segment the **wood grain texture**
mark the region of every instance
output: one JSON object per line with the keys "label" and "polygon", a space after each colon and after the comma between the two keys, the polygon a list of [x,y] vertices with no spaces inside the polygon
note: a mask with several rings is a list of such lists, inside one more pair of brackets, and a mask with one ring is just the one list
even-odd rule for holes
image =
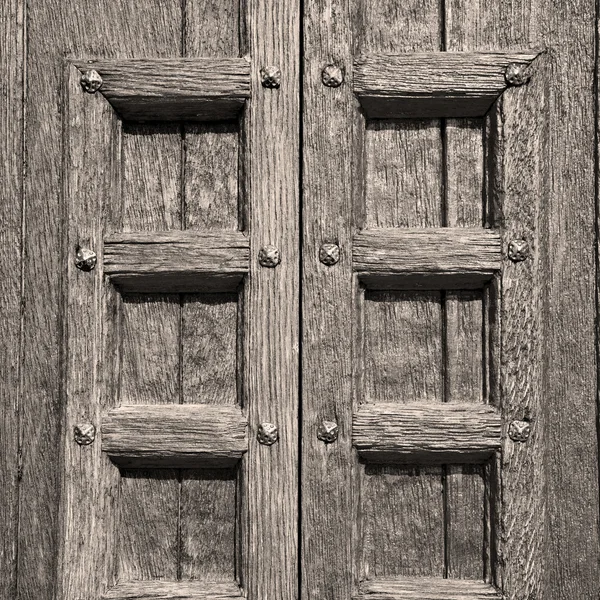
{"label": "wood grain texture", "polygon": [[[365,124],[365,224],[367,228],[443,227],[443,147],[439,120],[372,120]],[[371,528],[391,532],[395,550],[387,555],[368,543],[364,544],[360,578],[367,577],[369,566],[364,559],[370,553],[380,553],[379,560],[394,574],[398,573],[398,559],[402,557],[403,573],[442,576],[444,571],[444,516],[442,471],[440,467],[404,471],[388,472],[380,468],[371,476],[366,471],[362,483],[362,495],[371,486],[382,493],[375,495]],[[363,310],[365,327],[369,327],[369,311],[378,307],[379,321],[376,330],[389,333],[390,361],[380,373],[381,392],[372,400],[394,402],[400,400],[443,400],[442,363],[442,326],[441,295],[437,293],[397,294],[377,298],[377,304],[369,302],[377,296],[367,291]],[[420,52],[440,50],[440,3],[436,0],[398,2],[386,0],[378,3],[361,2],[357,54]],[[382,342],[373,337],[365,342],[383,349]],[[392,508],[385,512],[376,510],[377,502]],[[400,514],[394,507],[402,500],[405,510]],[[394,389],[394,379],[403,387]],[[406,347],[414,347],[414,352],[406,353]],[[367,534],[368,521],[363,525]],[[370,375],[364,377],[367,386]],[[421,396],[428,389],[428,396]]]}
{"label": "wood grain texture", "polygon": [[102,430],[102,449],[116,462],[130,466],[142,463],[173,464],[195,464],[200,467],[204,462],[226,465],[237,462],[248,448],[246,435],[247,421],[237,406],[219,406],[204,404],[183,405],[139,405],[121,406],[108,412],[103,419]]}
{"label": "wood grain texture", "polygon": [[411,466],[366,464],[362,485],[364,532],[362,559],[363,578],[367,578],[401,575],[442,576],[444,572],[444,523],[442,466]]}
{"label": "wood grain texture", "polygon": [[[300,3],[275,0],[249,0],[242,4],[245,8],[245,48],[251,57],[252,91],[241,125],[243,145],[242,165],[244,213],[250,239],[251,261],[242,301],[243,341],[242,395],[249,422],[249,450],[242,469],[243,487],[241,527],[243,588],[249,599],[272,597],[291,600],[298,596],[298,502],[299,288],[299,130],[299,63]],[[259,248],[270,243],[281,249],[282,262],[274,269],[260,267],[257,258]],[[263,88],[259,75],[263,65],[277,65],[282,71],[281,87],[276,89]],[[260,422],[272,422],[278,427],[279,441],[271,446],[260,445],[255,437]]]}
{"label": "wood grain texture", "polygon": [[104,252],[105,270],[115,285],[122,291],[131,292],[229,291],[236,288],[248,270],[249,256],[249,240],[239,231],[220,231],[192,232],[175,231],[171,232],[142,232],[113,234],[104,240]]}
{"label": "wood grain texture", "polygon": [[[88,57],[172,56],[172,48],[180,43],[180,18],[172,20],[172,5],[146,0],[136,3],[117,4],[103,0],[36,0],[28,4],[27,23],[28,52],[26,70],[28,83],[24,99],[27,117],[24,148],[26,155],[25,188],[24,287],[23,320],[23,405],[21,425],[22,438],[31,442],[23,446],[20,519],[19,579],[17,597],[47,599],[56,597],[57,562],[59,542],[59,501],[61,465],[55,451],[64,444],[61,436],[63,401],[59,394],[62,339],[60,310],[64,305],[59,274],[64,272],[58,250],[61,246],[63,215],[59,208],[62,192],[63,110],[59,110],[64,95],[63,80],[65,56]],[[108,164],[103,162],[89,179],[95,187],[104,178]],[[89,136],[92,129],[86,129],[88,149],[102,134]]]}
{"label": "wood grain texture", "polygon": [[[117,394],[119,346],[117,336],[110,318],[118,309],[119,299],[105,282],[102,267],[101,239],[105,230],[111,225],[114,191],[119,182],[118,161],[120,154],[120,125],[108,105],[99,97],[85,97],[79,87],[79,74],[74,66],[67,64],[64,83],[66,104],[65,127],[65,166],[64,213],[67,226],[63,247],[63,262],[66,273],[65,300],[64,430],[61,453],[63,477],[62,482],[60,544],[57,549],[58,559],[58,597],[92,597],[106,587],[114,584],[114,555],[107,550],[115,545],[114,534],[119,475],[117,470],[102,453],[99,440],[89,445],[79,445],[74,438],[75,427],[81,423],[90,423],[99,430],[102,412],[116,403]],[[74,252],[78,245],[99,250],[99,263],[95,270],[87,273],[75,267]],[[90,145],[86,135],[90,125],[96,132],[95,144]]]}
{"label": "wood grain texture", "polygon": [[244,597],[241,590],[235,583],[220,583],[155,581],[157,582],[136,582],[122,583],[108,591],[102,596],[102,600],[227,600]]}
{"label": "wood grain texture", "polygon": [[360,594],[356,596],[356,600],[364,598],[371,600],[502,600],[502,594],[491,585],[478,581],[463,580],[459,581],[448,579],[425,577],[404,577],[400,578],[377,578],[362,585]]}
{"label": "wood grain texture", "polygon": [[198,121],[232,119],[238,115],[250,93],[250,64],[246,58],[222,58],[135,59],[121,60],[78,61],[77,65],[83,74],[90,69],[97,71],[102,79],[101,93],[123,119],[137,121],[157,120],[162,121],[175,121],[179,120]]}
{"label": "wood grain texture", "polygon": [[492,407],[467,403],[379,403],[363,405],[355,414],[353,422],[353,441],[356,448],[368,460],[389,459],[398,460],[418,460],[432,462],[453,458],[455,462],[469,462],[477,457],[480,461],[501,447],[501,416]]}
{"label": "wood grain texture", "polygon": [[432,53],[404,53],[400,54],[372,53],[355,58],[353,87],[368,118],[426,118],[483,116],[507,86],[505,72],[509,64],[514,63],[526,66],[536,57],[537,52],[490,53],[436,52]]}
{"label": "wood grain texture", "polygon": [[[303,34],[303,161],[302,200],[303,204],[302,267],[302,484],[301,595],[308,600],[327,598],[349,598],[358,579],[356,538],[360,525],[358,521],[358,463],[352,447],[353,361],[351,342],[354,336],[355,302],[358,292],[352,279],[351,240],[353,229],[353,207],[359,205],[361,182],[355,176],[363,170],[361,159],[364,127],[357,102],[348,83],[334,89],[322,85],[321,74],[324,66],[331,62],[344,69],[347,83],[352,80],[353,13],[359,5],[337,0],[308,0],[304,5]],[[323,242],[335,242],[342,248],[339,264],[328,267],[319,262],[318,251]],[[325,444],[316,437],[317,428],[323,419],[337,422],[339,429],[338,440],[333,444]]]}
{"label": "wood grain texture", "polygon": [[1,219],[0,238],[0,296],[2,317],[0,328],[0,370],[3,374],[0,380],[0,397],[3,403],[0,418],[0,503],[3,508],[0,514],[0,572],[4,573],[0,581],[0,597],[16,597],[17,581],[18,521],[19,502],[18,489],[20,475],[19,438],[19,418],[21,386],[22,335],[21,322],[22,282],[23,162],[24,112],[23,106],[24,66],[24,2],[11,0],[0,5],[0,78],[3,83],[0,110],[0,179],[3,183],[0,192]]}
{"label": "wood grain texture", "polygon": [[436,228],[406,229],[387,228],[383,229],[363,230],[354,237],[352,257],[354,271],[358,273],[359,278],[368,285],[380,285],[387,279],[385,286],[402,286],[402,276],[407,276],[408,280],[403,286],[412,285],[422,277],[421,287],[450,287],[454,278],[454,286],[469,287],[488,281],[501,268],[501,249],[499,233],[490,230],[459,228]]}

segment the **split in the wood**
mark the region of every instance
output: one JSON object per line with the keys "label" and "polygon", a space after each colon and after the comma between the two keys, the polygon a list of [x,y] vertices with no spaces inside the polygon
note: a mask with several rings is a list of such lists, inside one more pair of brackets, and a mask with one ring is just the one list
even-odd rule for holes
{"label": "split in the wood", "polygon": [[480,288],[492,279],[502,265],[501,238],[498,232],[481,228],[386,228],[365,230],[357,234],[353,241],[353,268],[363,283],[373,289],[471,289]]}
{"label": "split in the wood", "polygon": [[102,82],[98,92],[102,94],[123,119],[137,121],[171,121],[175,120],[198,121],[235,119],[250,95],[250,62],[244,58],[179,58],[175,59],[136,59],[85,61],[74,62],[84,76],[92,70],[100,76]]}
{"label": "split in the wood", "polygon": [[355,413],[353,421],[353,442],[360,455],[369,461],[378,462],[468,463],[484,461],[501,447],[501,416],[493,406],[468,403],[419,403],[406,404],[390,403],[365,404]]}
{"label": "split in the wood", "polygon": [[249,241],[245,235],[236,231],[173,231],[169,232],[141,232],[113,234],[104,240],[104,272],[122,292],[177,292],[234,291],[249,269]]}
{"label": "split in the wood", "polygon": [[247,420],[238,406],[199,404],[164,404],[160,405],[127,405],[108,411],[102,424],[102,449],[120,467],[223,467],[235,465],[247,450]]}
{"label": "split in the wood", "polygon": [[377,53],[366,55],[355,59],[353,88],[368,118],[416,118],[479,117],[485,115],[495,101],[511,83],[510,68],[518,64],[522,73],[538,55],[537,51],[503,53],[497,52],[473,53],[451,52],[388,54]]}

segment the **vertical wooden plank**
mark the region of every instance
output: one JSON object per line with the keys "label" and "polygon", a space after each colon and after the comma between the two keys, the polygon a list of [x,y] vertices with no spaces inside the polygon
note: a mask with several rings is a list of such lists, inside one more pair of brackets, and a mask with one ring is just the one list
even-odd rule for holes
{"label": "vertical wooden plank", "polygon": [[600,570],[598,466],[598,347],[598,324],[597,285],[592,276],[595,266],[594,245],[598,248],[598,208],[591,203],[595,193],[598,201],[598,181],[592,181],[591,172],[599,173],[597,124],[598,114],[598,79],[594,75],[594,62],[598,70],[598,5],[590,0],[577,0],[568,6],[540,0],[539,13],[542,21],[543,45],[550,48],[548,69],[538,75],[552,82],[551,94],[546,105],[548,118],[547,159],[551,165],[552,181],[544,207],[545,235],[540,243],[546,251],[541,265],[546,303],[544,351],[544,379],[543,398],[548,410],[545,421],[546,505],[548,532],[546,551],[544,596],[562,599],[573,598],[600,597]]}
{"label": "vertical wooden plank", "polygon": [[21,287],[23,184],[23,117],[24,3],[18,0],[11,0],[0,5],[0,22],[2,26],[0,37],[0,79],[3,83],[0,110],[0,179],[3,183],[0,192],[2,227],[0,231],[0,290],[2,321],[0,329],[0,371],[4,374],[0,380],[0,394],[3,404],[0,421],[0,503],[3,507],[0,518],[0,570],[4,575],[0,580],[0,597],[16,597],[17,565],[19,441],[19,409],[21,386]]}
{"label": "vertical wooden plank", "polygon": [[[273,597],[290,600],[298,596],[298,446],[299,232],[299,62],[300,4],[294,1],[268,0],[248,0],[245,5],[252,78],[251,95],[242,124],[244,143],[244,196],[250,240],[250,268],[244,289],[243,328],[243,395],[249,421],[249,449],[243,465],[244,486],[243,526],[244,584],[249,600]],[[255,439],[260,422],[273,422],[279,429],[279,441],[271,446],[262,445]],[[259,249],[268,244],[274,244],[281,252],[281,263],[275,268],[261,267],[258,261]],[[270,65],[278,66],[282,72],[281,85],[277,90],[261,86],[260,68]]]}
{"label": "vertical wooden plank", "polygon": [[[358,466],[352,446],[353,377],[353,356],[350,342],[354,335],[354,297],[359,295],[353,281],[351,264],[352,208],[362,200],[354,183],[362,178],[363,124],[351,87],[353,58],[352,44],[354,15],[352,4],[338,0],[309,0],[304,2],[303,154],[302,209],[303,234],[302,289],[302,491],[301,592],[303,599],[350,598],[358,582],[357,556]],[[322,69],[328,64],[338,65],[345,73],[345,82],[338,88],[325,87],[321,80]],[[338,243],[341,255],[339,263],[330,267],[321,264],[318,257],[319,249],[324,242]],[[336,443],[326,444],[317,438],[317,430],[322,420],[338,422],[339,434]]]}
{"label": "vertical wooden plank", "polygon": [[[151,0],[143,0],[133,3],[116,3],[111,0],[31,0],[28,4],[27,32],[28,48],[26,65],[27,81],[25,101],[27,120],[24,145],[27,165],[24,188],[25,223],[23,283],[23,394],[21,437],[29,442],[23,446],[20,504],[20,533],[18,598],[54,599],[58,552],[59,478],[62,467],[56,456],[56,448],[62,445],[60,423],[64,403],[59,394],[61,363],[60,277],[62,262],[56,249],[60,247],[62,216],[60,212],[62,153],[62,83],[65,56],[95,58],[99,57],[170,56],[178,52],[181,34],[181,17],[179,5]],[[87,129],[88,141],[96,139],[95,130]],[[98,166],[98,178],[106,167]]]}
{"label": "vertical wooden plank", "polygon": [[[494,157],[495,168],[491,176],[490,202],[494,226],[502,224],[503,246],[505,250],[512,239],[526,239],[531,249],[530,256],[523,262],[512,262],[506,257],[502,271],[501,336],[501,404],[505,436],[501,459],[502,500],[499,506],[502,524],[499,541],[502,569],[496,576],[506,596],[511,600],[544,596],[544,548],[546,541],[546,513],[543,466],[547,416],[542,409],[542,376],[542,281],[545,275],[541,262],[540,217],[541,203],[546,194],[545,145],[546,135],[544,114],[547,109],[543,58],[536,60],[536,75],[527,86],[508,90],[492,114],[491,151]],[[514,419],[531,421],[531,435],[526,443],[515,442],[505,433]]]}
{"label": "vertical wooden plank", "polygon": [[[235,554],[237,545],[236,483],[237,470],[202,470],[182,470],[180,523],[181,535],[181,557],[180,574],[182,579],[231,580],[236,576]],[[184,295],[182,307],[182,402],[226,404],[239,402],[237,384],[238,294],[214,294],[210,295]],[[237,229],[239,221],[238,197],[239,125],[233,122],[185,125],[184,202],[184,229]],[[189,57],[204,56],[238,56],[240,41],[240,3],[233,0],[206,3],[198,0],[187,0],[184,27],[184,55]]]}
{"label": "vertical wooden plank", "polygon": [[[65,176],[64,200],[65,238],[63,245],[63,258],[66,275],[65,290],[65,306],[64,435],[59,464],[63,471],[60,520],[61,524],[58,552],[58,598],[95,597],[114,583],[113,555],[115,524],[115,501],[118,490],[118,471],[101,451],[100,429],[102,412],[115,405],[119,354],[115,326],[110,317],[115,315],[118,297],[104,280],[102,265],[102,243],[104,231],[111,227],[112,208],[118,188],[118,163],[120,155],[120,125],[110,106],[102,97],[85,94],[80,87],[80,73],[73,65],[67,65],[64,85],[66,106],[65,125]],[[74,257],[78,246],[94,250],[98,256],[97,268],[88,272],[76,269]],[[77,442],[75,427],[94,427],[96,439],[83,444]],[[89,140],[89,127],[95,132],[94,141]],[[25,598],[32,590],[26,587]]]}

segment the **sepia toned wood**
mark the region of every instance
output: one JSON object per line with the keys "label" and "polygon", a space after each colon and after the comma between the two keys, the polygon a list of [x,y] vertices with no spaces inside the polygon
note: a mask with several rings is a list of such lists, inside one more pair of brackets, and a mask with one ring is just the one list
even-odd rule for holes
{"label": "sepia toned wood", "polygon": [[379,403],[363,405],[355,414],[353,422],[353,442],[360,454],[367,460],[382,461],[397,461],[416,460],[428,462],[438,462],[451,459],[457,463],[483,459],[499,449],[501,444],[501,419],[496,410],[489,406],[466,403],[412,403]]}
{"label": "sepia toned wood", "polygon": [[[114,585],[114,555],[107,550],[115,546],[114,536],[117,519],[115,501],[118,494],[119,473],[103,453],[98,439],[90,445],[79,445],[74,438],[74,428],[81,423],[94,425],[98,436],[103,412],[115,404],[119,369],[119,343],[111,318],[118,309],[120,299],[104,281],[101,240],[113,217],[111,208],[119,181],[118,160],[120,156],[120,124],[103,98],[83,95],[79,86],[79,73],[73,65],[67,64],[64,83],[66,106],[65,122],[64,211],[67,226],[63,247],[63,263],[66,274],[65,297],[65,314],[64,425],[61,453],[62,481],[60,543],[58,547],[58,597],[95,596],[108,586]],[[79,245],[97,250],[99,258],[97,267],[88,273],[75,267],[74,252]],[[97,134],[91,145],[87,133],[92,126]]]}
{"label": "sepia toned wood", "polygon": [[[242,306],[242,335],[243,363],[241,374],[243,404],[248,416],[249,428],[249,449],[242,466],[243,492],[241,499],[241,583],[249,600],[270,597],[292,600],[298,597],[298,495],[299,301],[299,182],[300,116],[299,61],[300,3],[275,0],[249,0],[243,4],[246,39],[244,47],[251,57],[251,96],[241,123],[244,219],[250,239],[250,269],[244,287]],[[273,244],[280,250],[282,261],[276,268],[263,268],[257,261],[259,249],[267,244]],[[262,87],[259,72],[264,65],[277,65],[282,72],[281,87],[276,89]],[[260,445],[255,435],[261,422],[275,423],[279,432],[279,440],[272,446]]]}
{"label": "sepia toned wood", "polygon": [[[365,467],[362,484],[362,505],[364,525],[363,578],[374,578],[399,575],[442,576],[444,572],[444,523],[442,466],[425,466],[381,465],[368,463]],[[422,518],[415,517],[422,514]]]}
{"label": "sepia toned wood", "polygon": [[[438,288],[443,287],[466,287],[481,286],[483,282],[489,281],[501,266],[501,250],[499,233],[490,230],[458,228],[394,228],[363,230],[353,238],[353,269],[367,286],[403,287],[410,286],[422,279],[420,287]],[[401,282],[404,275],[408,278],[408,282]]]}
{"label": "sepia toned wood", "polygon": [[157,581],[153,582],[133,582],[121,583],[108,591],[102,596],[102,600],[227,600],[244,597],[238,585],[234,583],[222,583],[216,582],[212,583],[189,581]]}
{"label": "sepia toned wood", "polygon": [[105,239],[105,270],[115,285],[126,292],[230,291],[235,290],[248,270],[249,254],[249,240],[241,232],[229,231],[192,232],[174,231],[170,232],[141,232],[113,234]]}
{"label": "sepia toned wood", "polygon": [[478,581],[460,580],[426,577],[411,577],[389,578],[379,577],[362,584],[360,594],[355,597],[356,600],[364,598],[371,600],[501,600],[503,596],[499,591],[489,584]]}
{"label": "sepia toned wood", "polygon": [[238,461],[247,449],[246,428],[248,423],[238,407],[202,404],[182,405],[137,405],[121,406],[108,412],[102,421],[102,448],[115,462],[129,466],[154,463],[165,465],[195,464],[201,466],[206,463],[227,465]]}
{"label": "sepia toned wood", "polygon": [[247,58],[192,58],[146,59],[78,61],[77,65],[82,73],[94,69],[102,78],[100,92],[123,119],[135,121],[176,121],[180,120],[197,121],[232,119],[238,115],[250,93],[250,65]]}
{"label": "sepia toned wood", "polygon": [[355,58],[353,87],[368,118],[412,118],[475,117],[485,115],[493,103],[508,86],[505,76],[506,68],[512,63],[526,66],[537,57],[537,52],[487,53],[447,52],[394,54],[375,52]]}
{"label": "sepia toned wood", "polygon": [[0,597],[17,597],[17,573],[19,494],[18,490],[21,465],[19,435],[22,381],[22,319],[23,203],[23,169],[24,113],[23,101],[24,81],[24,1],[11,0],[0,5],[0,79],[2,83],[2,99],[0,106],[0,203],[2,209],[0,235],[0,293],[2,317],[0,327],[0,396],[2,403],[0,414],[0,503],[0,572],[4,574],[0,579]]}

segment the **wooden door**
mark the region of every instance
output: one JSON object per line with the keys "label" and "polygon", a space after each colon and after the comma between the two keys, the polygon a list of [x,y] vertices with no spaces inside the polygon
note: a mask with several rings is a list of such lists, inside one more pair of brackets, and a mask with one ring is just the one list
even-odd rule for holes
{"label": "wooden door", "polygon": [[[269,28],[273,14],[293,24],[297,18],[294,2],[281,6],[250,2],[244,12],[225,5],[188,4],[183,56],[160,58],[75,58],[65,63],[64,171],[65,367],[62,451],[63,478],[60,515],[57,597],[63,599],[188,598],[297,597],[298,230],[298,55],[294,35]],[[237,40],[244,20],[246,35]]]}
{"label": "wooden door", "polygon": [[[574,273],[591,267],[592,182],[582,165],[592,165],[593,136],[580,117],[592,114],[591,81],[582,73],[580,59],[591,69],[590,55],[581,50],[592,34],[571,12],[537,2],[361,1],[310,0],[305,3],[303,136],[302,465],[302,599],[350,599],[595,599],[599,596],[597,458],[594,418],[595,387],[590,376],[594,334],[582,321],[593,309],[593,289]],[[565,132],[573,126],[582,134],[578,144]],[[574,86],[569,76],[577,63]]]}

